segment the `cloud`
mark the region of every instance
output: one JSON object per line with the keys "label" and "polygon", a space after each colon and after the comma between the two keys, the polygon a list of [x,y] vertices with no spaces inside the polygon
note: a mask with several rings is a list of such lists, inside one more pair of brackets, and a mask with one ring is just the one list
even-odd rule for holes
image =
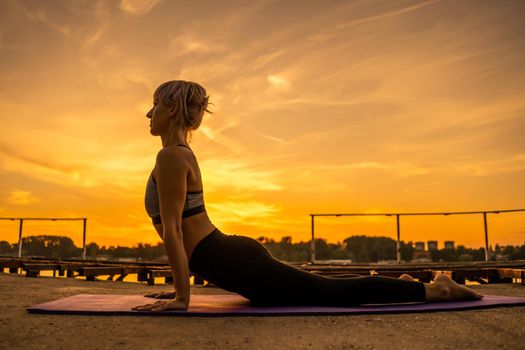
{"label": "cloud", "polygon": [[184,54],[207,53],[217,53],[224,52],[227,48],[225,45],[217,43],[212,44],[202,39],[202,36],[198,36],[191,32],[187,32],[170,39],[168,46],[168,54],[172,59],[176,57]]}
{"label": "cloud", "polygon": [[278,215],[281,210],[280,206],[273,204],[268,204],[257,201],[224,201],[208,202],[206,205],[208,211],[213,220],[217,225],[229,227],[233,225],[241,225],[255,227],[260,229],[267,228]]}
{"label": "cloud", "polygon": [[268,75],[267,79],[273,87],[284,89],[286,89],[290,87],[290,83],[283,77],[278,75]]}
{"label": "cloud", "polygon": [[41,200],[35,196],[29,191],[17,190],[14,190],[10,191],[9,196],[4,200],[8,203],[18,205],[26,205],[34,203],[40,202]]}
{"label": "cloud", "polygon": [[140,16],[147,14],[152,8],[158,4],[162,0],[122,0],[120,4],[120,9],[126,13],[133,15]]}
{"label": "cloud", "polygon": [[429,173],[432,170],[409,162],[400,161],[392,162],[368,161],[361,161],[363,162],[350,163],[335,165],[320,165],[316,167],[316,171],[330,172],[334,171],[343,172],[345,171],[350,172],[362,170],[371,170],[386,171],[400,177],[410,177]]}
{"label": "cloud", "polygon": [[49,27],[65,36],[68,36],[72,34],[72,29],[70,25],[62,23],[58,23],[58,21],[52,20],[45,9],[41,8],[31,8],[21,7],[29,20],[36,22],[41,22],[49,26]]}
{"label": "cloud", "polygon": [[340,30],[349,28],[354,26],[371,22],[401,15],[411,12],[433,4],[441,0],[428,0],[430,1],[423,2],[419,4],[412,5],[395,10],[384,13],[380,13],[380,14],[362,18],[355,20],[351,20],[337,25],[336,28]]}
{"label": "cloud", "polygon": [[521,171],[525,171],[525,153],[523,153],[500,159],[494,160],[480,161],[469,163],[456,163],[451,166],[447,165],[447,169],[451,168],[455,170],[454,173],[459,176],[490,176],[498,174]]}
{"label": "cloud", "polygon": [[209,190],[218,190],[223,191],[233,188],[239,191],[248,191],[252,193],[256,191],[278,191],[282,190],[282,186],[273,179],[277,177],[277,172],[269,170],[259,170],[251,168],[245,161],[215,158],[213,159],[204,159],[200,161],[200,167],[203,174],[203,182]]}
{"label": "cloud", "polygon": [[[361,25],[364,25],[385,19],[403,15],[433,4],[441,0],[430,0],[422,3],[399,8],[394,10],[376,14],[377,15],[366,16],[356,19],[347,20],[337,23],[337,25],[333,26],[309,36],[308,41],[318,44],[334,37],[338,35],[342,32],[350,28]],[[358,13],[363,11],[366,9],[356,9],[352,12]]]}

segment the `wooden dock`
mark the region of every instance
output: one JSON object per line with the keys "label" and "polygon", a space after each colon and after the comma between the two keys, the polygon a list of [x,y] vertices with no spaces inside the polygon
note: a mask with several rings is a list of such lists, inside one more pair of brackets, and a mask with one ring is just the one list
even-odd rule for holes
{"label": "wooden dock", "polygon": [[334,277],[342,277],[374,275],[388,276],[397,278],[403,274],[408,274],[422,282],[430,282],[438,274],[445,274],[459,284],[465,284],[467,280],[473,282],[477,282],[481,284],[494,283],[520,283],[525,286],[525,260],[516,260],[514,261],[500,261],[456,262],[413,263],[395,264],[350,264],[346,265],[338,264],[313,264],[307,263],[294,266],[313,273]]}
{"label": "wooden dock", "polygon": [[[445,273],[458,283],[465,284],[467,280],[481,284],[492,283],[520,283],[525,286],[525,260],[517,260],[513,261],[463,262],[441,262],[437,263],[374,264],[295,263],[288,263],[291,265],[309,272],[331,277],[338,278],[374,275],[388,276],[397,278],[403,274],[408,274],[422,282],[430,282],[436,274]],[[62,259],[30,258],[0,257],[0,272],[21,273],[28,277],[38,277],[41,271],[53,271],[53,277],[60,276],[71,278],[82,276],[88,281],[100,280],[99,276],[107,276],[106,280],[122,281],[125,277],[131,274],[136,274],[138,282],[145,281],[149,285],[155,285],[155,277],[164,277],[165,283],[173,283],[172,272],[168,264],[155,262],[132,262]],[[190,272],[190,276],[194,275],[194,284],[203,285],[205,281]]]}

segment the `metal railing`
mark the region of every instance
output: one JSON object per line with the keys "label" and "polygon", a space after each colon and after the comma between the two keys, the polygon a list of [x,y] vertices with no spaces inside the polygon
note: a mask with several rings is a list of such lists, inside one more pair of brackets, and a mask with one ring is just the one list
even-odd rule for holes
{"label": "metal railing", "polygon": [[86,260],[86,232],[87,218],[16,218],[4,217],[0,217],[0,220],[20,220],[19,227],[19,232],[18,253],[18,257],[21,258],[22,254],[22,240],[23,220],[48,220],[52,221],[63,220],[83,220],[83,249],[82,258]]}
{"label": "metal railing", "polygon": [[329,214],[309,214],[311,217],[311,232],[312,236],[311,245],[310,262],[315,264],[315,250],[314,227],[314,220],[315,216],[392,216],[396,216],[397,230],[397,245],[396,249],[397,257],[397,263],[401,263],[400,236],[400,216],[430,215],[445,215],[443,216],[452,215],[479,214],[483,215],[485,239],[485,261],[489,260],[488,250],[489,251],[488,237],[487,214],[497,214],[511,212],[518,212],[525,211],[525,209],[511,209],[507,210],[478,211],[462,212],[446,212],[424,213],[351,213],[347,214],[343,213]]}

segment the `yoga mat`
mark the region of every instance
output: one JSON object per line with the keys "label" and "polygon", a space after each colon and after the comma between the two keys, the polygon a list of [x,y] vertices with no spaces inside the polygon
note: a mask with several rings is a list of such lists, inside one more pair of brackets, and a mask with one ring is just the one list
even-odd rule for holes
{"label": "yoga mat", "polygon": [[240,316],[253,315],[262,316],[285,315],[324,315],[347,314],[369,314],[419,312],[428,312],[450,310],[458,310],[517,305],[525,305],[525,298],[494,295],[486,295],[481,300],[448,302],[414,303],[382,304],[341,307],[313,306],[254,306],[245,298],[236,294],[204,295],[191,295],[189,310],[174,310],[158,312],[130,310],[135,306],[154,302],[159,299],[150,298],[139,295],[89,294],[79,294],[26,308],[29,313],[62,314],[103,315],[193,316]]}

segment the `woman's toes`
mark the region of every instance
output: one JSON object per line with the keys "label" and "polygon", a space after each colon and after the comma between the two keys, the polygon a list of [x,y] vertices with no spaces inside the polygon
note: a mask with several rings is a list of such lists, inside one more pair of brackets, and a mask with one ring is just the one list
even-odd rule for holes
{"label": "woman's toes", "polygon": [[407,274],[403,274],[398,278],[401,279],[409,281],[414,281],[416,280],[409,275]]}
{"label": "woman's toes", "polygon": [[482,298],[482,295],[478,294],[473,290],[465,286],[459,284],[455,282],[450,278],[446,275],[442,274],[438,274],[434,279],[434,283],[431,284],[434,288],[436,292],[435,297],[436,301],[441,300],[441,301],[454,300],[469,300],[476,299],[478,300]]}

